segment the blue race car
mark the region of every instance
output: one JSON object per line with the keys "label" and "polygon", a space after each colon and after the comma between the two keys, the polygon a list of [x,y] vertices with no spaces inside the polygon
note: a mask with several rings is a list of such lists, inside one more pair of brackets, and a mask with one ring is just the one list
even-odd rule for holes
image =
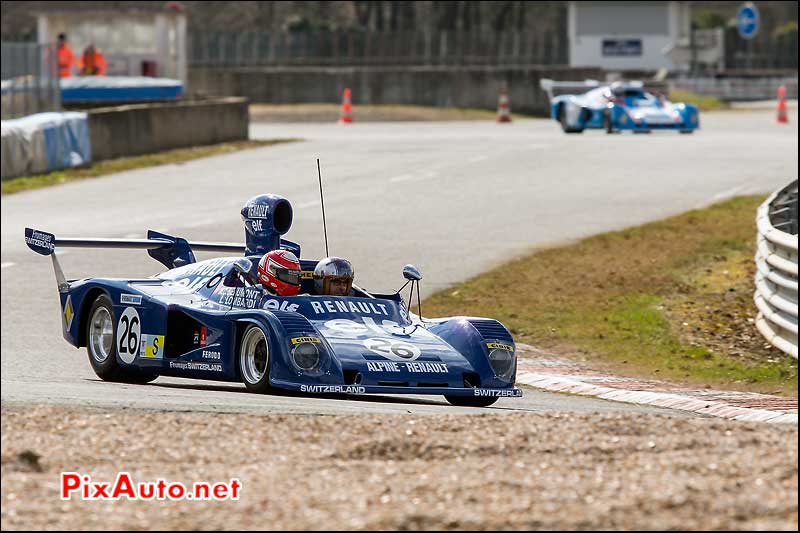
{"label": "blue race car", "polygon": [[[597,81],[588,80],[582,83],[566,82],[556,82],[546,79],[541,81],[539,85],[549,94],[551,118],[560,122],[563,131],[567,133],[582,133],[586,128],[603,129],[608,133],[612,133],[627,130],[639,133],[648,133],[655,129],[677,130],[681,133],[691,133],[699,127],[699,110],[692,104],[670,102],[663,97],[644,90],[642,82],[616,82],[609,85],[600,85]],[[553,97],[553,89],[574,89],[594,87],[581,94],[563,94]]]}
{"label": "blue race car", "polygon": [[[375,295],[354,285],[349,296],[314,295],[313,271],[318,261],[301,259],[301,288],[299,296],[278,297],[264,290],[253,273],[262,254],[277,249],[289,250],[300,258],[300,245],[281,238],[291,227],[293,213],[290,203],[277,195],[261,195],[250,200],[242,210],[246,244],[195,242],[149,230],[146,239],[57,238],[52,234],[26,227],[24,240],[33,251],[52,258],[60,297],[64,338],[75,347],[86,346],[91,367],[102,380],[146,384],[160,375],[243,383],[252,393],[283,389],[315,394],[442,394],[452,405],[489,406],[502,397],[523,395],[515,386],[516,364],[515,343],[507,328],[495,320],[469,317],[425,319],[410,312],[399,292]],[[61,247],[142,248],[169,270],[152,277],[141,279],[94,278],[66,280],[55,253]],[[237,255],[196,262],[194,251],[214,251]],[[422,276],[409,264],[402,272],[413,288]]]}

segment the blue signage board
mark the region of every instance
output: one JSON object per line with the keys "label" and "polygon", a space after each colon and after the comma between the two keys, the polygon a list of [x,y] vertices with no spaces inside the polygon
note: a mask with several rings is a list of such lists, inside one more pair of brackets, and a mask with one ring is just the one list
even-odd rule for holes
{"label": "blue signage board", "polygon": [[602,55],[607,57],[612,56],[620,57],[641,56],[642,54],[642,39],[603,39],[602,44]]}
{"label": "blue signage board", "polygon": [[738,32],[741,37],[745,39],[751,39],[757,34],[759,25],[759,14],[758,10],[754,4],[749,2],[742,5],[738,10],[736,19]]}

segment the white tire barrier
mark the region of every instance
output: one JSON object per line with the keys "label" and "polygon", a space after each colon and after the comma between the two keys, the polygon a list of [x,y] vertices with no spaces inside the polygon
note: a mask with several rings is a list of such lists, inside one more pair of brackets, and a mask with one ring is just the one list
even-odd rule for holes
{"label": "white tire barrier", "polygon": [[798,359],[798,239],[797,235],[798,217],[798,182],[796,180],[789,185],[773,194],[757,210],[757,239],[755,287],[754,300],[759,312],[756,321],[757,328],[771,345]]}

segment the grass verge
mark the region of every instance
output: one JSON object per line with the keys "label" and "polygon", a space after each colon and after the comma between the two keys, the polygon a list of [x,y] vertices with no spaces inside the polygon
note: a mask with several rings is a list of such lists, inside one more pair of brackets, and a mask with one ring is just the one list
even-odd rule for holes
{"label": "grass verge", "polygon": [[748,195],[643,226],[598,235],[570,245],[544,250],[511,262],[461,284],[432,295],[423,307],[428,316],[481,315],[497,318],[509,327],[518,341],[530,343],[568,357],[580,357],[597,368],[640,377],[667,379],[688,384],[797,395],[797,361],[768,345],[756,329],[753,291],[756,209],[765,197]]}
{"label": "grass verge", "polygon": [[54,171],[44,174],[24,176],[2,181],[2,195],[13,194],[22,191],[66,183],[72,181],[96,177],[113,173],[158,165],[180,163],[204,157],[224,154],[246,149],[256,148],[301,140],[288,138],[286,139],[256,140],[248,140],[228,142],[211,145],[177,149],[150,154],[120,158],[92,163],[88,166]]}
{"label": "grass verge", "polygon": [[730,104],[715,97],[701,95],[688,91],[677,89],[670,90],[669,99],[673,102],[679,102],[690,103],[696,105],[700,111],[704,111],[725,110],[730,109]]}
{"label": "grass verge", "polygon": [[[426,106],[386,104],[380,105],[368,105],[354,104],[352,111],[354,122],[399,121],[447,121],[470,120],[496,120],[497,112],[493,110],[462,108],[450,108]],[[319,103],[308,103],[304,104],[250,104],[250,119],[255,122],[336,122],[340,115],[341,106],[337,104]],[[513,119],[532,118],[529,116],[512,113]]]}

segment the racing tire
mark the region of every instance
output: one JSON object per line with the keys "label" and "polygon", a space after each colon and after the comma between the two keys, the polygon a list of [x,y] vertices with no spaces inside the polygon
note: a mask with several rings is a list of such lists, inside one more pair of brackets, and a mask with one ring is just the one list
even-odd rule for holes
{"label": "racing tire", "polygon": [[568,134],[581,133],[583,132],[583,128],[570,128],[567,123],[566,112],[562,104],[559,108],[559,120],[563,132]]}
{"label": "racing tire", "polygon": [[86,330],[86,344],[89,361],[96,375],[105,381],[138,384],[144,384],[154,380],[159,376],[154,373],[128,369],[122,367],[117,360],[117,334],[115,328],[115,319],[112,301],[106,294],[101,294],[92,303],[85,326]]}
{"label": "racing tire", "polygon": [[451,396],[445,395],[445,399],[452,405],[456,406],[475,407],[488,407],[495,403],[500,398],[496,397]]}
{"label": "racing tire", "polygon": [[693,130],[679,130],[679,133],[682,134],[692,134],[693,132]]}
{"label": "racing tire", "polygon": [[263,329],[257,325],[249,325],[245,330],[240,340],[237,360],[241,379],[248,391],[258,393],[267,393],[271,391],[269,380],[270,357],[269,350],[269,340]]}

